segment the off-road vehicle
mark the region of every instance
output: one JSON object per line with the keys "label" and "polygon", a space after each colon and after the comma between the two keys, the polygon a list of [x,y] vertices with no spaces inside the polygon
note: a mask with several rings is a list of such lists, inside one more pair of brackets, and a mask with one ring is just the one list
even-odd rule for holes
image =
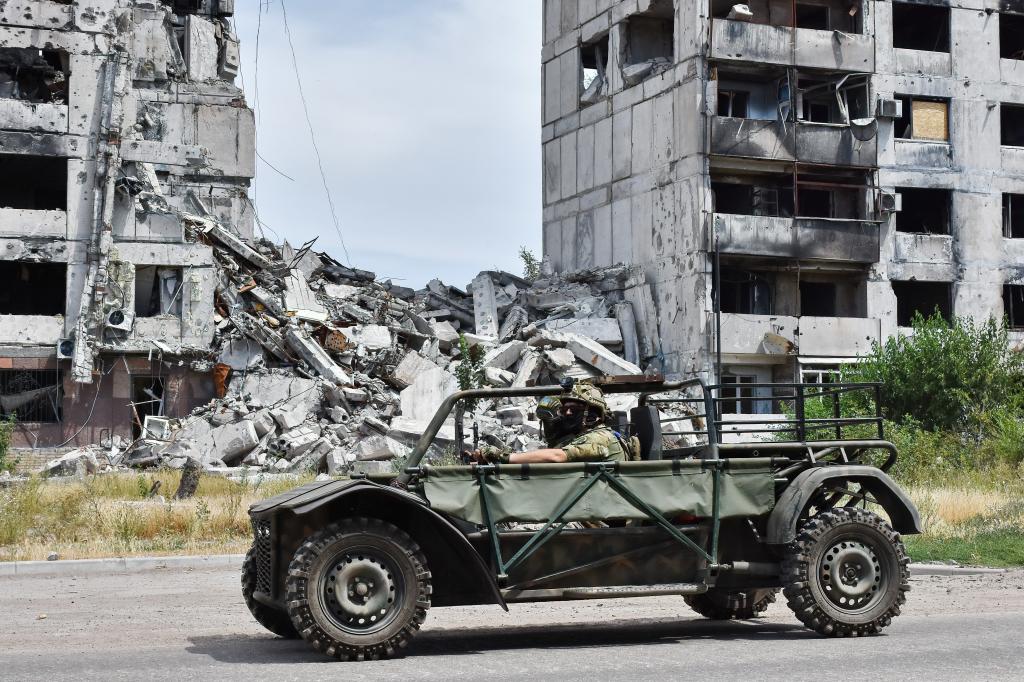
{"label": "off-road vehicle", "polygon": [[[257,621],[282,637],[302,637],[317,650],[339,659],[370,659],[395,655],[413,639],[432,606],[525,602],[679,595],[699,614],[715,619],[751,618],[763,611],[781,589],[798,620],[824,636],[876,634],[900,613],[908,589],[909,561],[899,533],[920,533],[920,518],[913,504],[885,472],[896,460],[896,448],[884,438],[875,384],[774,384],[706,386],[701,380],[668,382],[659,377],[608,377],[598,380],[606,394],[634,393],[638,404],[616,427],[640,438],[642,462],[428,466],[423,458],[454,409],[459,428],[467,418],[464,401],[559,394],[564,386],[472,390],[454,394],[443,402],[414,449],[402,474],[311,483],[253,506],[250,511],[255,538],[242,570],[243,595]],[[673,437],[690,436],[697,445],[665,447],[670,422]],[[869,405],[867,416],[848,416],[847,404]],[[784,417],[750,414],[734,417],[733,412],[776,412]],[[774,409],[750,409],[755,401],[770,401]]]}

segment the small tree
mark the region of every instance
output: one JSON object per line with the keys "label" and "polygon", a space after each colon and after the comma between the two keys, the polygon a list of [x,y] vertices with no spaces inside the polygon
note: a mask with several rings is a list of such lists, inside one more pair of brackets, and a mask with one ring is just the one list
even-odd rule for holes
{"label": "small tree", "polygon": [[533,281],[539,278],[541,274],[540,261],[527,247],[521,246],[519,250],[519,256],[523,264],[523,275],[526,280]]}
{"label": "small tree", "polygon": [[870,353],[860,363],[844,371],[845,380],[883,383],[881,397],[883,412],[888,419],[902,423],[909,415],[928,430],[978,430],[981,426],[981,416],[996,410],[1007,410],[1019,414],[1024,402],[1024,353],[1010,349],[1006,325],[993,319],[979,324],[968,318],[956,318],[951,324],[937,314],[926,319],[919,314],[913,320],[913,334],[909,336],[898,335],[888,339],[882,344],[875,343]]}
{"label": "small tree", "polygon": [[[470,347],[464,334],[459,334],[459,343],[460,361],[454,371],[461,391],[484,387],[485,383],[485,374],[483,364],[483,351],[479,345]],[[478,400],[466,400],[466,410],[472,412],[478,404]]]}
{"label": "small tree", "polygon": [[17,460],[10,457],[9,449],[13,433],[15,427],[16,419],[14,415],[11,415],[5,419],[0,419],[0,473],[7,471],[12,471],[17,464]]}

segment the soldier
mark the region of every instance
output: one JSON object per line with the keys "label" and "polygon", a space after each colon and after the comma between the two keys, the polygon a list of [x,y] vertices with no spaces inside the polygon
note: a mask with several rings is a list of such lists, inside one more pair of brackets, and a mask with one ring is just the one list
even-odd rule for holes
{"label": "soldier", "polygon": [[524,463],[548,463],[594,461],[625,461],[636,458],[639,442],[631,443],[604,424],[608,408],[602,391],[595,385],[584,383],[577,383],[559,396],[548,396],[541,399],[537,411],[548,447],[540,450],[516,453],[492,446],[486,446],[470,454],[479,462]]}

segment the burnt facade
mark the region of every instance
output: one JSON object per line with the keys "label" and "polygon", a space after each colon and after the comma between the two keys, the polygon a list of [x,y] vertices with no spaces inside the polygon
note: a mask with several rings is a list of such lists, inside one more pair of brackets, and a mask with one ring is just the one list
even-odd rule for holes
{"label": "burnt facade", "polygon": [[[909,323],[915,313],[1008,318],[1024,331],[1018,287],[1024,283],[1024,45],[1024,2],[905,2],[814,0],[751,2],[668,0],[545,0],[543,63],[544,252],[554,270],[570,271],[622,262],[642,264],[654,303],[638,309],[639,325],[652,333],[645,361],[670,373],[714,375],[720,345],[723,382],[827,381],[836,368]],[[721,301],[721,322],[716,321],[716,299]]]}
{"label": "burnt facade", "polygon": [[212,250],[201,234],[214,221],[243,237],[252,237],[253,213],[246,191],[255,172],[254,119],[235,80],[239,70],[239,44],[232,28],[233,0],[156,1],[128,0],[84,0],[73,2],[35,0],[0,3],[0,403],[3,415],[18,418],[15,446],[46,448],[133,439],[147,415],[182,416],[212,396],[210,346],[215,330],[214,294],[218,279]]}

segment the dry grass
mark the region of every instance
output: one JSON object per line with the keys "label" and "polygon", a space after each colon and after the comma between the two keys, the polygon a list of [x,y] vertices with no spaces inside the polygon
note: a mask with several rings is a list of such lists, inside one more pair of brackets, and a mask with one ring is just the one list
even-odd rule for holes
{"label": "dry grass", "polygon": [[241,553],[248,549],[250,534],[247,510],[252,503],[299,485],[298,481],[264,481],[258,477],[240,484],[220,477],[202,477],[196,498],[181,502],[147,499],[146,494],[157,480],[161,482],[160,493],[170,499],[181,477],[178,472],[164,471],[150,474],[120,474],[91,477],[71,483],[34,480],[24,485],[0,490],[0,561],[46,559],[49,553],[56,552],[63,559],[95,558],[117,556],[154,556],[176,554]]}

